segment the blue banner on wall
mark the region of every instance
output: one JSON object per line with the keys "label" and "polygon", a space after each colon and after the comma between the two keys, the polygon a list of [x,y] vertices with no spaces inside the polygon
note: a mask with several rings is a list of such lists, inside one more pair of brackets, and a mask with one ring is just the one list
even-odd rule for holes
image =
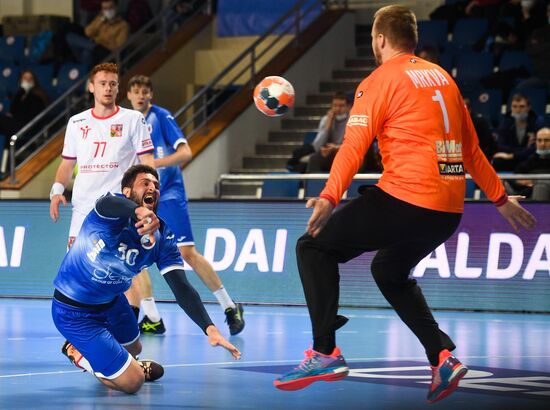
{"label": "blue banner on wall", "polygon": [[[490,203],[469,203],[457,232],[444,244],[418,264],[411,274],[418,280],[431,306],[435,308],[534,311],[550,311],[550,204],[526,204],[527,208],[537,217],[539,224],[535,230],[516,234]],[[196,246],[212,263],[232,297],[241,302],[303,304],[304,299],[296,264],[294,248],[297,240],[303,233],[311,211],[298,202],[222,202],[198,201],[189,204]],[[51,282],[65,253],[70,216],[70,208],[62,209],[60,220],[55,224],[49,219],[49,202],[1,201],[0,206],[0,296],[50,296],[53,291]],[[381,295],[372,278],[369,267],[374,253],[367,253],[341,266],[341,304],[351,306],[386,307],[387,303]],[[168,287],[156,270],[151,271],[156,299],[174,299]],[[213,296],[192,271],[188,271],[188,276],[205,301],[215,301]]]}
{"label": "blue banner on wall", "polygon": [[[275,1],[261,0],[218,0],[217,13],[218,35],[222,37],[233,36],[252,36],[264,34],[273,24],[290,10],[299,1],[295,0],[279,0]],[[302,15],[306,14],[301,24],[302,28],[308,25],[321,11],[321,5],[313,6],[314,0],[304,1],[303,5],[300,9]],[[283,24],[276,32],[281,33],[291,25],[294,18],[294,16]],[[292,28],[285,34],[295,34]],[[307,12],[304,12],[312,8],[311,12]]]}

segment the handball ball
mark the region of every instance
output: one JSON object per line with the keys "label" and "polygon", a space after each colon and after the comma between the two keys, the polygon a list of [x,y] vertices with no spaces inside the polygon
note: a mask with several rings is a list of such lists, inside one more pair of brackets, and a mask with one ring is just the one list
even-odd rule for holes
{"label": "handball ball", "polygon": [[290,82],[283,78],[278,76],[267,76],[255,87],[253,95],[254,101],[257,108],[264,114],[271,117],[276,117],[285,114],[294,104],[294,89]]}

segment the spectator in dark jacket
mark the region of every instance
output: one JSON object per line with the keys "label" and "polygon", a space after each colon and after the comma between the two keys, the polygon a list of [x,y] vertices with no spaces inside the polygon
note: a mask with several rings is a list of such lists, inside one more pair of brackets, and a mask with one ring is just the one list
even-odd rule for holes
{"label": "spectator in dark jacket", "polygon": [[48,97],[44,91],[40,86],[38,80],[32,71],[28,70],[23,70],[20,75],[20,87],[12,99],[10,106],[10,112],[6,115],[0,115],[0,133],[9,138],[37,116],[46,108],[49,103]]}
{"label": "spectator in dark jacket", "polygon": [[511,110],[504,118],[497,130],[497,152],[493,157],[493,165],[496,171],[513,171],[517,164],[526,159],[535,152],[535,134],[544,124],[543,118],[537,115],[532,109],[528,98],[521,94],[517,94],[512,97]]}
{"label": "spectator in dark jacket", "polygon": [[[517,165],[514,171],[517,174],[550,174],[550,128],[546,127],[540,129],[536,135],[536,152],[531,155],[527,160],[523,161]],[[526,196],[536,200],[550,200],[550,180],[517,180],[515,181],[510,181],[510,185],[513,189],[513,193]]]}

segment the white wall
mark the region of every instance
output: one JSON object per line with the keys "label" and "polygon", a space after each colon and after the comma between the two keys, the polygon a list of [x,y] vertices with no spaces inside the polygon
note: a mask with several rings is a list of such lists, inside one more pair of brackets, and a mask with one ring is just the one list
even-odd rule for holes
{"label": "white wall", "polygon": [[73,0],[0,0],[0,19],[4,16],[39,15],[40,14],[66,16],[72,18],[73,12]]}
{"label": "white wall", "polygon": [[[251,105],[186,168],[183,173],[188,197],[194,199],[214,197],[216,182],[220,174],[229,172],[230,169],[242,167],[242,155],[254,153],[255,143],[267,140],[268,131],[280,129],[280,119],[269,118],[257,111],[250,98]],[[349,13],[344,16],[297,62],[283,75],[293,84],[296,94],[296,105],[304,105],[306,94],[311,93],[318,93],[320,80],[331,79],[331,71],[336,68],[342,68],[345,57],[351,57],[355,55],[355,18],[354,14]]]}

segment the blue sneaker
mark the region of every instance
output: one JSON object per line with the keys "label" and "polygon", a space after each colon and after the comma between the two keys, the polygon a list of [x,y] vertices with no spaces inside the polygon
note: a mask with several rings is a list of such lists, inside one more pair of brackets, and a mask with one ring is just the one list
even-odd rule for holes
{"label": "blue sneaker", "polygon": [[315,351],[311,348],[305,351],[306,358],[292,371],[278,378],[274,382],[274,386],[279,389],[289,391],[302,389],[317,381],[336,381],[345,378],[349,372],[349,368],[338,347],[335,347],[331,355],[325,355]]}
{"label": "blue sneaker", "polygon": [[432,374],[432,380],[427,399],[429,403],[434,403],[450,395],[458,386],[459,381],[465,376],[468,370],[463,364],[446,349],[444,349],[439,354],[439,364],[437,367],[431,366]]}

